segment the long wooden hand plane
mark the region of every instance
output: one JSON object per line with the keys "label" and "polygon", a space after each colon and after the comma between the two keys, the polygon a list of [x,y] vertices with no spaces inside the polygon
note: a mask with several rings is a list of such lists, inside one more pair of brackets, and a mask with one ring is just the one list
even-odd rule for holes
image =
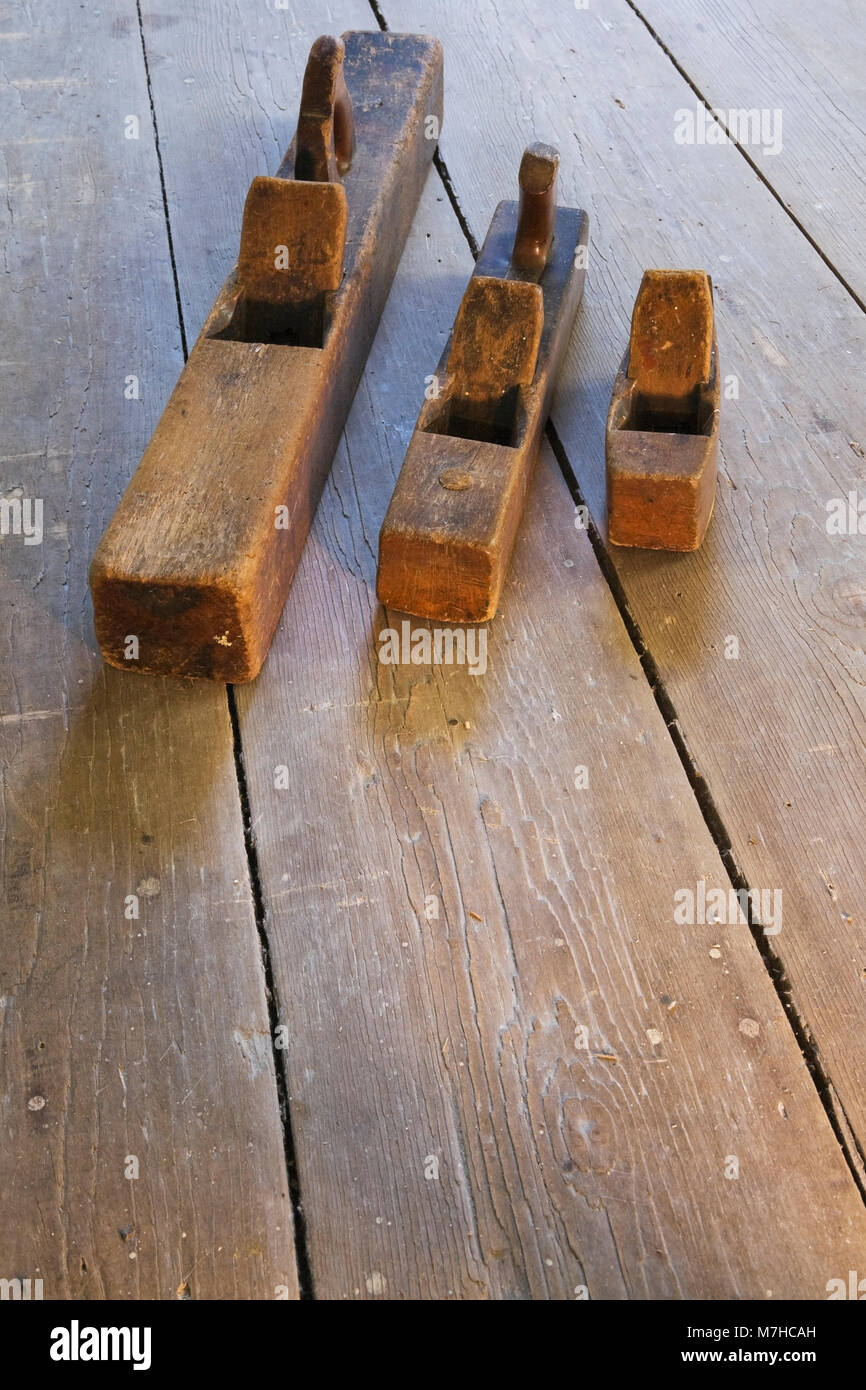
{"label": "long wooden hand plane", "polygon": [[270,645],[432,160],[442,117],[442,52],[438,41],[424,36],[355,32],[315,40],[305,73],[296,136],[276,176],[254,178],[245,205],[238,264],[217,298],[148,447],[95,553],[90,574],[97,636],[105,661],[125,669],[238,682],[256,677]]}
{"label": "long wooden hand plane", "polygon": [[387,606],[433,620],[484,622],[496,612],[552,392],[584,286],[588,232],[587,213],[556,205],[557,152],[548,145],[533,145],[525,151],[519,171],[520,201],[499,203],[434,379],[440,389],[422,408],[381,530],[377,584],[378,599]]}

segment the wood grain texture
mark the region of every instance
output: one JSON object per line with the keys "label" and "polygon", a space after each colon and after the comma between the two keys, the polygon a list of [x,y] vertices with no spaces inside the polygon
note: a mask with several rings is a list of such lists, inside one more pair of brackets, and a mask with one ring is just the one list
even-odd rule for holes
{"label": "wood grain texture", "polygon": [[[747,928],[676,925],[672,903],[679,887],[725,883],[724,872],[585,535],[575,529],[566,485],[545,447],[481,675],[457,666],[384,665],[378,658],[383,630],[403,617],[380,610],[373,597],[375,537],[411,426],[433,344],[445,339],[470,264],[455,219],[430,187],[419,214],[265,673],[238,696],[280,1010],[293,1038],[288,1080],[315,1286],[326,1297],[573,1298],[584,1285],[593,1297],[823,1297],[829,1268],[864,1255],[864,1209]],[[740,1178],[723,1176],[738,1155]]]}
{"label": "wood grain texture", "polygon": [[[292,1037],[287,1069],[316,1291],[324,1297],[570,1297],[585,1282],[594,1296],[823,1293],[827,1267],[844,1266],[864,1244],[863,1209],[747,931],[673,927],[673,890],[701,877],[723,882],[721,867],[585,538],[574,530],[566,491],[547,454],[518,547],[486,674],[381,666],[376,655],[383,616],[373,596],[375,541],[436,346],[444,343],[472,263],[443,195],[429,185],[265,672],[238,700],[281,1015]],[[176,87],[164,66],[154,86],[168,151],[181,139]],[[214,293],[198,258],[178,257],[184,301],[203,303]],[[205,113],[227,87],[212,61],[193,70]],[[177,211],[176,246],[190,247],[202,176]],[[250,154],[236,125],[228,152],[241,184]],[[748,1155],[738,1182],[723,1178],[726,1154]],[[588,765],[591,790],[574,791],[575,765]],[[184,124],[184,138],[199,145],[204,131]]]}
{"label": "wood grain texture", "polygon": [[[292,1223],[261,961],[247,868],[224,692],[157,680],[131,681],[102,667],[91,630],[86,574],[91,548],[152,428],[182,359],[135,3],[113,0],[98,11],[75,7],[60,25],[56,11],[12,8],[3,45],[2,148],[5,169],[2,364],[6,413],[0,473],[3,495],[43,499],[44,543],[28,547],[14,534],[1,540],[4,657],[0,665],[0,727],[3,911],[0,950],[0,1167],[0,1277],[42,1278],[44,1298],[274,1298],[276,1285],[296,1296]],[[123,137],[128,115],[139,118],[138,140]],[[124,397],[137,377],[139,399]]]}
{"label": "wood grain texture", "polygon": [[[859,0],[827,0],[816,6],[805,0],[763,0],[759,6],[748,0],[635,0],[634,8],[645,18],[708,103],[723,112],[727,127],[734,132],[730,112],[767,111],[769,139],[751,137],[743,147],[787,208],[823,251],[862,302],[866,300],[866,269],[862,252],[866,228],[866,30]],[[781,112],[779,143],[772,135],[776,111]],[[685,97],[681,107],[693,109],[696,101]]]}
{"label": "wood grain texture", "polygon": [[[383,617],[373,598],[375,538],[435,352],[443,344],[471,265],[457,226],[430,185],[265,675],[241,695],[241,716],[283,1020],[292,1032],[288,1068],[317,1291],[329,1296],[571,1297],[584,1282],[593,1296],[825,1296],[826,1280],[864,1263],[864,1218],[858,1196],[745,927],[676,927],[671,918],[674,889],[725,877],[549,454],[542,461],[485,675],[380,666],[375,653]],[[141,1290],[183,1296],[190,1231],[203,1258],[185,1282],[193,1297],[249,1291],[271,1297],[285,1266],[281,1159],[261,1097],[273,1092],[264,1005],[246,998],[251,924],[226,724],[212,693],[94,673],[87,635],[82,508],[95,456],[136,458],[178,364],[163,365],[171,290],[154,179],[130,175],[91,138],[75,168],[82,238],[41,243],[75,262],[69,344],[53,344],[58,387],[46,412],[43,376],[15,376],[29,422],[15,459],[45,461],[69,515],[70,552],[41,550],[23,625],[11,630],[25,656],[5,678],[3,732],[14,731],[16,760],[7,776],[6,889],[18,914],[12,939],[60,1032],[57,1046],[5,1005],[7,1053],[16,1065],[2,1131],[13,1129],[15,1219],[56,1183],[58,1220],[12,1224],[40,1243],[9,1247],[15,1272],[59,1271],[54,1284],[93,1296]],[[144,19],[187,326],[200,324],[235,253],[239,211],[254,163],[263,171],[288,132],[270,121],[275,102],[292,122],[300,68],[317,29],[368,25],[366,5],[350,0],[315,16],[199,1]],[[643,206],[633,262],[617,240],[599,242],[597,296],[576,342],[584,375],[566,380],[562,400],[583,391],[584,482],[597,504],[606,400],[640,272],[666,204],[647,183],[640,203],[607,144],[630,93],[616,93],[588,142],[605,216],[619,229]],[[812,717],[859,707],[852,681],[825,682],[857,654],[809,569],[799,530],[782,594],[811,605],[824,645],[803,624],[795,654],[810,658]],[[142,1081],[132,1039],[158,1042],[147,1191],[155,1223],[130,1232],[127,1187],[90,1149],[121,1113],[140,1122]],[[483,112],[510,161],[555,88],[557,65],[529,68],[518,7],[508,41],[488,46],[488,99],[505,71],[506,107]],[[102,403],[133,320],[162,392],[133,446]],[[123,194],[119,236],[129,237],[134,204],[142,299],[117,298],[99,237],[117,226],[92,191],[102,184]],[[752,505],[733,520],[754,526],[764,595],[775,602],[764,558],[787,546],[784,502],[747,474]],[[10,348],[58,336],[33,239],[19,258],[26,295]],[[36,1076],[27,1123],[51,1126],[52,1096],[37,1065],[85,1117],[41,1148],[20,1142],[14,1087]],[[40,79],[92,54],[104,24],[124,43],[136,21],[124,8],[44,50]],[[140,870],[133,848],[144,856],[142,941],[108,929],[115,883]],[[706,627],[686,634],[685,678],[716,690],[735,662],[704,680]],[[38,195],[57,225],[69,205],[47,151]],[[813,353],[829,352],[831,318],[853,352],[858,329],[832,296]],[[619,45],[639,22],[622,7],[590,11],[598,30]],[[797,741],[769,762],[770,789],[810,764]],[[639,94],[653,156],[653,101],[669,80],[646,59],[656,88]],[[779,352],[757,277],[761,351]],[[780,701],[767,667],[758,681],[772,725]],[[231,1206],[237,1234],[214,1239],[214,1214]],[[745,703],[745,723],[768,743],[755,703]],[[124,69],[121,95],[110,109],[121,124],[131,85]],[[188,1132],[193,1158],[182,1176],[173,1166]],[[646,167],[636,132],[629,143],[631,173]],[[836,946],[808,895],[823,949]],[[839,793],[860,807],[851,767]],[[481,228],[497,198],[479,188]],[[601,49],[582,55],[597,87]],[[226,1013],[246,1019],[227,1048]],[[117,494],[94,506],[94,535]],[[509,82],[520,82],[528,105],[514,107]],[[186,915],[167,910],[169,893],[184,897]],[[782,662],[783,694],[791,704],[790,662]],[[725,721],[715,766],[734,737]],[[574,788],[576,765],[587,766],[588,788]],[[61,907],[40,913],[46,885]],[[4,539],[3,564],[25,564]],[[237,1159],[241,1132],[259,1146]],[[255,1253],[263,1210],[268,1244]]]}
{"label": "wood grain texture", "polygon": [[[624,0],[602,0],[585,11],[558,8],[539,24],[534,5],[391,2],[384,13],[392,27],[429,25],[447,47],[446,98],[450,116],[441,151],[474,234],[485,226],[489,205],[530,133],[557,140],[564,152],[560,169],[561,197],[587,206],[594,230],[587,291],[552,415],[584,494],[599,523],[604,515],[604,425],[609,396],[642,272],[648,266],[699,265],[712,275],[723,380],[720,434],[720,478],[714,519],[700,552],[689,557],[612,552],[627,601],[676,710],[679,732],[731,838],[734,859],[752,888],[783,894],[782,931],[768,940],[829,1086],[841,1125],[866,1143],[866,1055],[862,1024],[866,985],[862,922],[866,885],[863,833],[866,822],[863,565],[866,536],[827,534],[828,501],[866,494],[866,409],[861,388],[866,372],[866,326],[863,315],[734,147],[680,147],[674,140],[674,112],[689,100],[690,90]],[[737,637],[739,658],[725,659],[726,642]],[[725,398],[728,376],[735,376],[738,399]]]}
{"label": "wood grain texture", "polygon": [[[472,263],[442,193],[429,183],[265,672],[237,696],[281,1016],[291,1031],[288,1072],[315,1289],[323,1297],[572,1297],[585,1282],[593,1296],[824,1296],[826,1279],[864,1259],[863,1209],[747,930],[675,927],[671,916],[675,888],[726,879],[584,535],[575,531],[564,484],[545,453],[493,636],[487,674],[380,665],[377,638],[385,619],[373,597],[376,536],[423,394],[425,375],[445,341]],[[183,301],[193,320],[208,307],[232,245],[224,208],[238,205],[255,156],[256,128],[235,116],[229,31],[235,8],[194,5],[182,13],[173,60],[153,66]],[[272,15],[248,12],[245,87],[269,110],[291,79],[288,68],[259,56],[277,42]],[[226,156],[216,181],[194,161],[194,150],[218,138]],[[293,52],[309,43],[309,21],[299,8],[285,16]],[[216,265],[201,263],[199,219],[215,227]],[[611,342],[625,342],[636,275]],[[355,4],[346,4],[333,27],[358,24]],[[461,60],[453,38],[446,54],[446,82]],[[725,1160],[740,1154],[741,1178],[724,1179]],[[605,380],[597,440],[600,452],[611,372]],[[574,790],[576,766],[587,766],[590,788]],[[484,227],[499,193],[485,196]]]}

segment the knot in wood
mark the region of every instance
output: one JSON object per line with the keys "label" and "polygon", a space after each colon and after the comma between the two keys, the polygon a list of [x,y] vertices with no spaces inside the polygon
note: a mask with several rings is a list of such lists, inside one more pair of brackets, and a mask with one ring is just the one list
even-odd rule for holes
{"label": "knot in wood", "polygon": [[464,470],[451,467],[440,474],[438,480],[441,486],[449,490],[459,491],[471,488],[473,484],[472,475]]}

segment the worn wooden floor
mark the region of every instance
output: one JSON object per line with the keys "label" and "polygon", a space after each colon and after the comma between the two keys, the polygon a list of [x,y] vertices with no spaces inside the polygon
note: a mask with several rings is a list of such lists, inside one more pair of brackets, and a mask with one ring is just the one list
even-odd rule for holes
{"label": "worn wooden floor", "polygon": [[[773,0],[759,11],[741,0],[589,0],[588,7],[510,0],[333,0],[161,0],[103,0],[102,7],[2,5],[0,123],[3,160],[2,498],[44,498],[43,544],[1,539],[4,656],[0,664],[3,914],[0,960],[0,1278],[42,1278],[45,1298],[825,1298],[828,1280],[866,1273],[866,778],[866,533],[828,534],[828,502],[866,496],[865,35],[852,0]],[[235,691],[123,674],[101,666],[92,632],[86,565],[237,249],[242,203],[253,174],[274,172],[294,130],[301,75],[314,36],[379,25],[437,34],[446,46],[446,116],[439,152],[271,654],[259,680]],[[562,148],[561,196],[592,216],[588,286],[504,598],[489,634],[487,672],[380,665],[374,578],[378,531],[424,391],[496,202],[514,195],[519,154],[536,137]],[[643,267],[706,267],[714,281],[725,399],[716,515],[703,550],[689,557],[606,549],[602,425]],[[748,925],[676,921],[675,893],[700,886],[761,890],[783,910]],[[741,107],[782,113],[781,142],[677,143],[686,110],[700,131],[708,104],[732,131]],[[590,532],[574,525],[578,501],[591,508]]]}

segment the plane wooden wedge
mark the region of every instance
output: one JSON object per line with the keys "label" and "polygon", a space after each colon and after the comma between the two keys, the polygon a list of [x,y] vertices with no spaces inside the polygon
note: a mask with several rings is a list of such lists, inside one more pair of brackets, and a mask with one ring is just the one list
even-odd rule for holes
{"label": "plane wooden wedge", "polygon": [[380,534],[377,591],[383,605],[430,619],[475,623],[492,619],[497,609],[553,389],[584,287],[589,216],[582,210],[556,206],[556,180],[559,158],[554,148],[536,143],[525,151],[519,171],[520,201],[499,203],[434,378],[439,390],[422,407]]}
{"label": "plane wooden wedge", "polygon": [[218,296],[148,447],[93,557],[90,576],[97,636],[105,660],[124,669],[235,682],[255,678],[271,643],[386,299],[437,143],[442,116],[442,54],[439,42],[426,36],[351,32],[338,39],[323,36],[313,44],[304,78],[296,137],[275,177],[255,177],[246,200],[237,266]]}
{"label": "plane wooden wedge", "polygon": [[690,552],[701,544],[712,514],[716,487],[720,386],[711,279],[703,270],[646,270],[635,304],[629,346],[614,384],[606,431],[606,469],[609,540],[616,545]]}

